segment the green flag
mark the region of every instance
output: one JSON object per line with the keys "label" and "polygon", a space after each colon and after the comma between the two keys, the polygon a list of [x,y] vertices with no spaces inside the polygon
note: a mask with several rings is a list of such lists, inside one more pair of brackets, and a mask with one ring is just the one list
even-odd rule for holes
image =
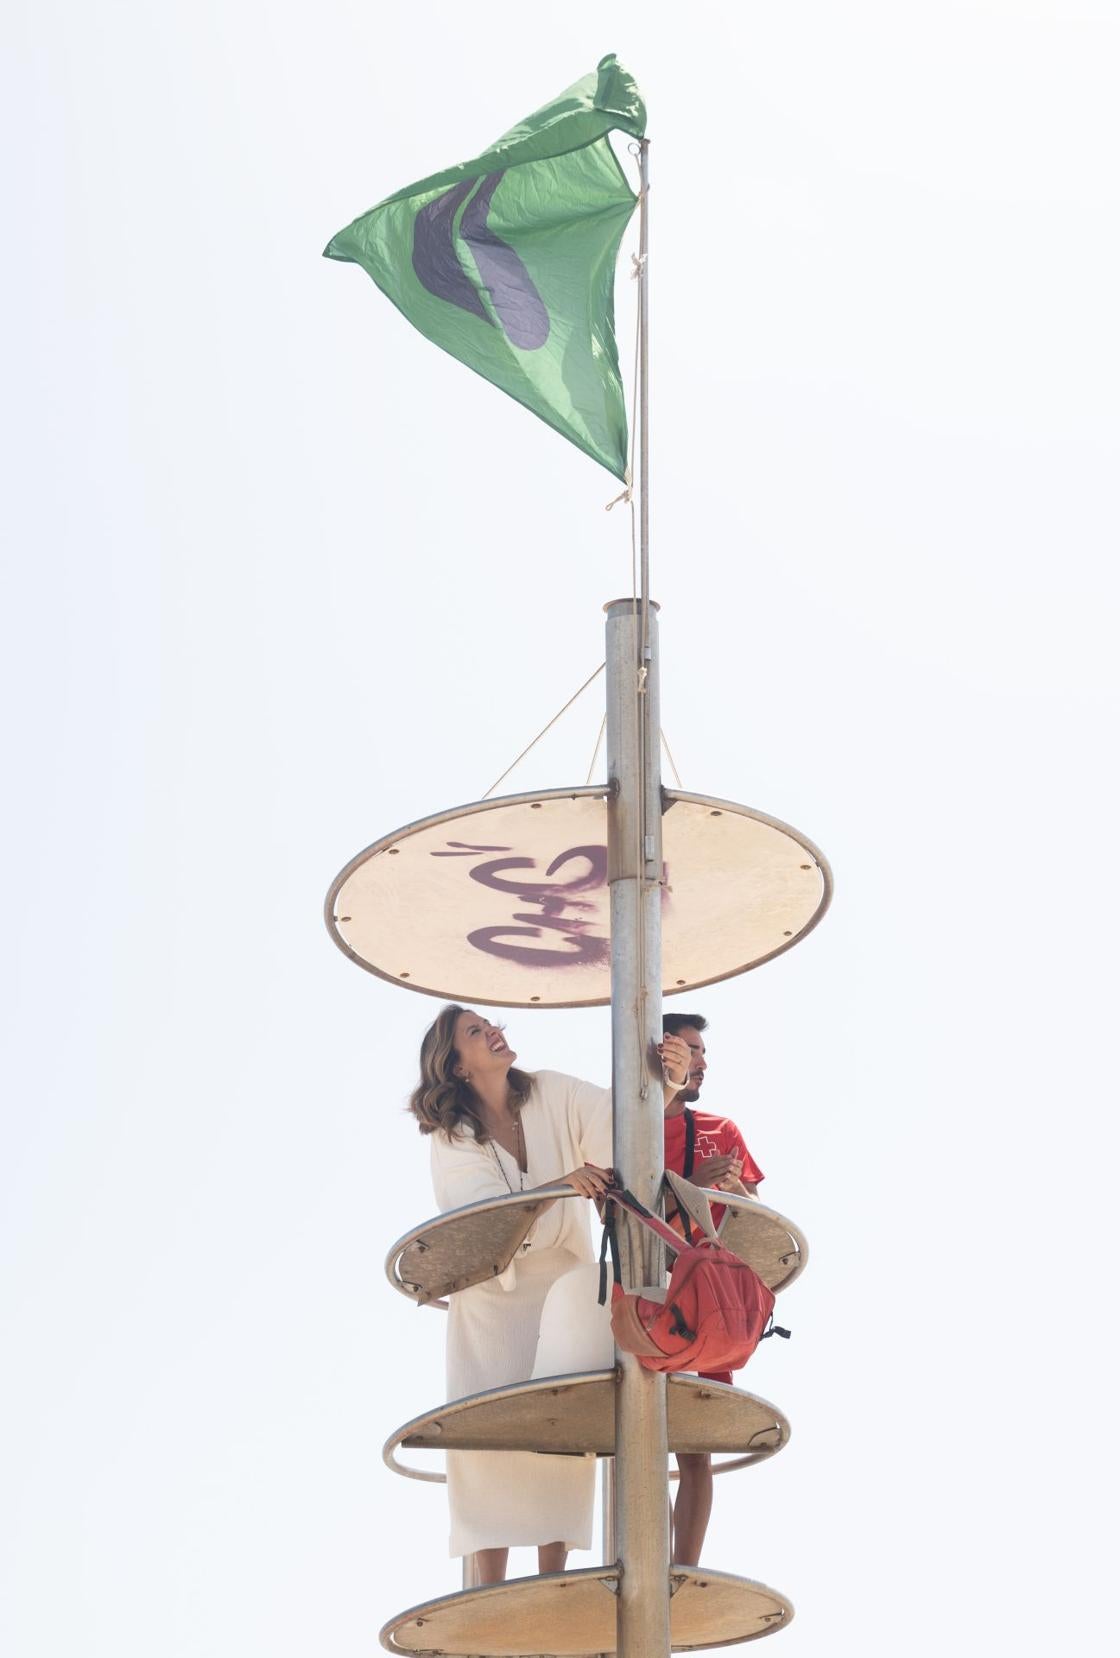
{"label": "green flag", "polygon": [[411,185],[361,216],[332,239],[324,256],[359,263],[420,332],[523,404],[621,479],[625,473],[627,444],[626,414],[614,330],[613,283],[618,247],[636,201],[606,137],[612,129],[642,137],[646,114],[637,86],[611,55],[594,72],[522,122],[475,159]]}

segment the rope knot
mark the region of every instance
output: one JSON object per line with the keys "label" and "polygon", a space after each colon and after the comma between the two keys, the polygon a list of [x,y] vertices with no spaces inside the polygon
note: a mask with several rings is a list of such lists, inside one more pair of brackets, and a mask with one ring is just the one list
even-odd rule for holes
{"label": "rope knot", "polygon": [[633,498],[632,491],[632,474],[629,464],[624,470],[623,477],[626,486],[623,491],[605,506],[605,511],[610,512],[614,506],[623,502],[631,503]]}

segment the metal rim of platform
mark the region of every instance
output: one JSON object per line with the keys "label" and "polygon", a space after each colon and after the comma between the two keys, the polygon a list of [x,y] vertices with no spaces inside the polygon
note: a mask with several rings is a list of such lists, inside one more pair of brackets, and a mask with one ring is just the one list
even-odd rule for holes
{"label": "metal rim of platform", "polygon": [[[451,1418],[464,1415],[471,1410],[511,1402],[515,1404],[534,1394],[542,1395],[542,1402],[563,1392],[588,1390],[604,1383],[616,1384],[616,1369],[565,1374],[509,1384],[443,1404],[413,1418],[394,1431],[382,1448],[382,1458],[388,1468],[403,1477],[429,1483],[446,1483],[445,1473],[408,1466],[397,1459],[398,1448],[409,1448],[407,1442],[431,1426],[438,1430]],[[713,1382],[690,1373],[668,1374],[669,1452],[679,1449],[673,1445],[674,1396],[686,1390],[703,1396],[712,1392],[757,1405],[768,1420],[754,1430],[747,1444],[729,1459],[712,1463],[713,1474],[729,1473],[770,1459],[790,1441],[790,1425],[783,1413],[761,1396],[723,1383]],[[613,1439],[609,1445],[569,1447],[536,1444],[420,1446],[421,1451],[458,1450],[529,1451],[544,1454],[587,1454],[605,1458],[614,1454]],[[705,1451],[691,1440],[680,1449],[687,1452]],[[752,1444],[765,1434],[776,1435],[771,1444]],[[712,1447],[707,1454],[717,1455],[721,1447]],[[670,1470],[669,1479],[677,1479],[677,1470]]]}
{"label": "metal rim of platform", "polygon": [[[414,820],[377,839],[348,861],[331,883],[324,901],[324,920],[330,936],[342,953],[359,967],[388,983],[445,1001],[468,1000],[480,1006],[518,1007],[533,1012],[533,1002],[519,1002],[412,983],[404,983],[400,976],[384,971],[355,950],[340,933],[335,901],[351,876],[366,863],[418,831],[497,809],[561,800],[608,799],[610,786],[599,784],[540,790],[464,803]],[[705,807],[715,815],[729,813],[748,818],[789,837],[809,855],[820,872],[822,887],[819,901],[811,917],[788,940],[741,966],[677,987],[663,987],[663,995],[688,994],[752,970],[785,953],[815,929],[830,907],[834,886],[831,868],[823,852],[802,832],[778,818],[754,808],[720,798],[681,789],[661,789],[666,809],[680,801]],[[550,1001],[544,1007],[556,1009],[609,1005],[609,996],[592,1000]]]}
{"label": "metal rim of platform", "polygon": [[[412,1606],[387,1621],[380,1632],[381,1645],[389,1652],[411,1658],[480,1658],[487,1653],[500,1658],[599,1658],[616,1650],[615,1625],[619,1573],[616,1567],[595,1567],[525,1578],[458,1591]],[[771,1635],[791,1624],[795,1610],[786,1596],[760,1582],[700,1567],[669,1567],[671,1651],[693,1651],[739,1644]],[[556,1627],[548,1612],[590,1632],[585,1643],[549,1639]],[[732,1616],[712,1617],[711,1607],[721,1599],[732,1604]],[[485,1630],[500,1618],[503,1632],[498,1645],[486,1645],[496,1638]],[[527,1632],[519,1644],[505,1633],[515,1621]],[[415,1630],[415,1641],[405,1645],[395,1638],[406,1629]],[[755,1603],[748,1616],[746,1605],[734,1622],[734,1602]],[[744,1620],[757,1626],[738,1634]],[[462,1634],[448,1637],[457,1622]],[[500,1605],[487,1609],[486,1602],[496,1600]],[[604,1592],[602,1600],[595,1593],[595,1584]],[[704,1591],[717,1590],[713,1598]]]}
{"label": "metal rim of platform", "polygon": [[[452,1221],[493,1210],[527,1206],[528,1198],[534,1201],[578,1196],[569,1186],[543,1187],[531,1193],[504,1194],[431,1217],[396,1240],[388,1252],[385,1263],[386,1276],[394,1288],[413,1301],[447,1310],[447,1302],[434,1296],[428,1297],[419,1285],[402,1278],[397,1267],[407,1248],[423,1241],[426,1235]],[[789,1249],[777,1258],[788,1270],[778,1281],[768,1285],[775,1294],[785,1291],[802,1273],[808,1261],[808,1242],[799,1228],[785,1216],[754,1199],[733,1193],[710,1190],[706,1193],[710,1200],[726,1209],[764,1216],[785,1230],[789,1239]],[[489,1276],[499,1276],[516,1254],[516,1245],[512,1256],[497,1266]]]}

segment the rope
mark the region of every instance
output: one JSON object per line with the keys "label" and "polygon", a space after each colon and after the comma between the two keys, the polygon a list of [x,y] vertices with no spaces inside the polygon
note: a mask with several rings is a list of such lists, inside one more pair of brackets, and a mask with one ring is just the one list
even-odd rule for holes
{"label": "rope", "polygon": [[[647,1020],[645,932],[644,928],[646,814],[647,775],[645,734],[650,710],[646,699],[648,620],[648,552],[644,543],[641,550],[641,626],[638,625],[638,518],[631,501],[632,614],[638,645],[635,708],[639,796],[635,822],[636,827],[637,927],[637,969],[640,989],[637,1015],[639,1051],[644,1055]],[[634,430],[631,434],[631,476],[637,430],[646,428],[646,384],[642,369],[647,347],[644,324],[643,288],[639,291],[636,320],[634,377]],[[640,281],[645,276],[647,260],[648,195],[644,142],[639,149],[640,187],[639,252],[632,256],[632,279]],[[641,501],[642,525],[646,524],[648,481],[646,473],[647,459],[644,443],[639,450],[641,457]],[[639,1098],[643,1103],[649,1098],[649,1066],[643,1062],[639,1069]]]}
{"label": "rope", "polygon": [[[640,304],[636,309],[631,408],[633,415],[629,437],[628,463],[624,472],[625,489],[605,505],[605,511],[609,512],[618,504],[626,503],[630,509],[631,533],[631,582],[634,611],[636,617],[638,598],[638,569],[637,524],[633,491],[635,452],[636,443],[641,332]],[[646,263],[646,255],[631,253],[631,279],[639,279]],[[640,212],[645,213],[645,192],[639,189]],[[630,146],[631,154],[637,154],[637,146]]]}
{"label": "rope", "polygon": [[615,505],[625,502],[632,503],[631,470],[629,464],[625,470],[624,475],[626,487],[620,494],[607,503],[604,510],[609,513]]}
{"label": "rope", "polygon": [[604,712],[586,780],[586,785],[590,785],[602,743],[606,725],[606,715]]}
{"label": "rope", "polygon": [[[637,968],[639,984],[645,985],[644,897],[645,885],[646,791],[647,783],[643,734],[649,711],[645,696],[648,673],[645,651],[648,640],[649,601],[647,559],[641,558],[641,581],[639,577],[638,513],[634,497],[635,459],[639,428],[639,407],[642,387],[643,325],[641,295],[636,304],[631,408],[632,412],[628,461],[624,477],[626,489],[605,507],[607,511],[625,501],[630,511],[632,621],[637,648],[635,664],[636,684],[635,713],[639,798],[635,821],[636,838],[635,863],[639,897],[637,921]],[[639,205],[639,252],[631,255],[633,280],[643,277],[647,261],[646,240],[646,218],[648,199],[644,171],[640,166]],[[636,1010],[639,1046],[644,1050],[646,1019],[644,995]],[[648,1068],[644,1063],[639,1070],[639,1096],[644,1103],[649,1093]],[[643,146],[630,144],[630,154],[640,158]],[[644,474],[640,479],[643,493],[648,485]],[[597,743],[592,769],[599,752]]]}
{"label": "rope", "polygon": [[[633,496],[633,484],[638,423],[639,375],[641,344],[641,311],[640,304],[636,306],[634,357],[631,406],[633,413],[630,435],[628,464],[626,470],[626,487],[625,496],[630,508],[631,548],[631,575],[632,597],[636,616],[638,581],[637,516]],[[632,255],[633,266],[632,279],[639,277],[642,263],[636,255]],[[641,205],[641,212],[645,210],[643,195]]]}
{"label": "rope", "polygon": [[664,729],[662,728],[660,734],[661,742],[665,753],[669,761],[675,780],[678,789],[683,789],[682,781],[666,736]]}
{"label": "rope", "polygon": [[540,740],[604,670],[605,662],[598,665],[594,671],[562,707],[537,734],[526,747],[486,791],[482,799],[488,799],[493,792],[528,754]]}

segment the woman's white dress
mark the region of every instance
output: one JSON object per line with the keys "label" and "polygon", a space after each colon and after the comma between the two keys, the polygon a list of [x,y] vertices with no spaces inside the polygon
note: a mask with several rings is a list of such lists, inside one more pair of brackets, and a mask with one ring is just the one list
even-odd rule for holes
{"label": "woman's white dress", "polygon": [[[565,1273],[593,1262],[588,1200],[576,1197],[558,1200],[540,1217],[506,1273],[450,1296],[447,1337],[447,1400],[530,1378],[533,1373],[543,1302],[553,1284]],[[516,1452],[449,1452],[446,1459],[451,1523],[450,1552],[453,1557],[486,1548],[563,1542],[569,1548],[591,1547],[595,1458]],[[431,1135],[431,1162],[436,1201],[441,1211],[549,1183],[587,1161],[605,1167],[611,1164],[611,1092],[556,1072],[538,1072],[521,1114],[528,1170],[491,1140],[480,1145],[470,1132],[449,1142],[441,1132]]]}

